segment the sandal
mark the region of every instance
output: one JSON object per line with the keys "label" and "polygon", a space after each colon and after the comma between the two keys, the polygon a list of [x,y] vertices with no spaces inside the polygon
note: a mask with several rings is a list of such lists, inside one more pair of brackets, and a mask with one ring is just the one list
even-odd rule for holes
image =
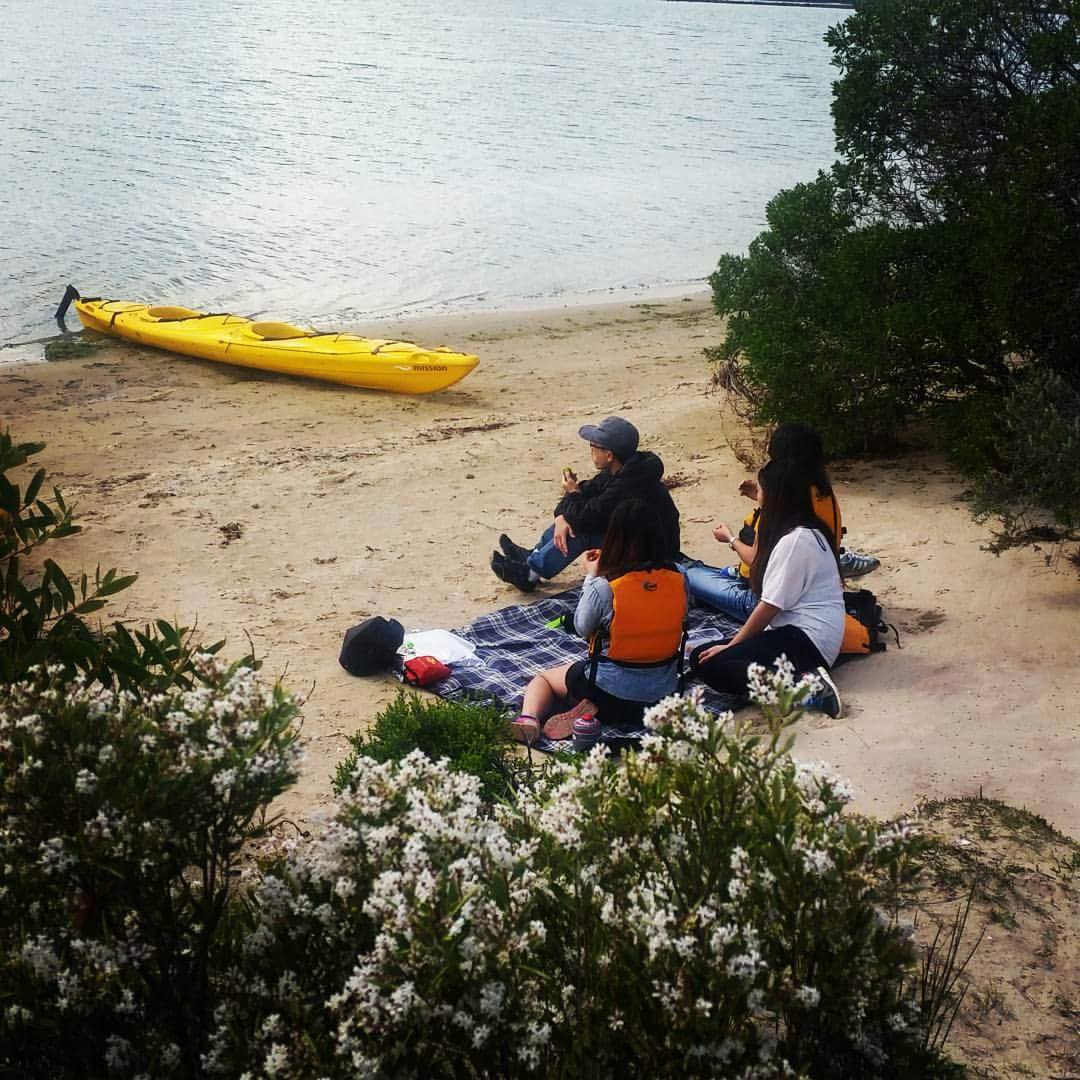
{"label": "sandal", "polygon": [[560,740],[568,738],[572,732],[574,721],[587,716],[594,717],[598,711],[598,707],[587,699],[583,699],[567,711],[551,716],[543,726],[543,732],[546,737],[553,740]]}
{"label": "sandal", "polygon": [[534,717],[527,714],[521,714],[511,722],[512,737],[517,741],[527,745],[531,745],[536,742],[540,734],[540,722]]}

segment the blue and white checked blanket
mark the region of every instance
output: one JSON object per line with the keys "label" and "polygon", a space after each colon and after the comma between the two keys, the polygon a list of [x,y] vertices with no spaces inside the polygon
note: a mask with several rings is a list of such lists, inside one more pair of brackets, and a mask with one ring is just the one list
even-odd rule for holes
{"label": "blue and white checked blanket", "polygon": [[[533,676],[543,670],[586,658],[587,643],[572,633],[544,625],[560,616],[574,613],[580,592],[580,587],[535,602],[511,606],[480,617],[467,626],[453,631],[476,647],[476,658],[453,663],[450,677],[430,687],[433,692],[447,699],[477,698],[495,701],[516,712],[520,710],[524,689]],[[689,643],[694,646],[731,635],[740,625],[723,614],[705,609],[693,609],[690,613]],[[733,696],[720,694],[705,688],[705,705],[716,712],[739,706],[743,701]],[[646,732],[630,733],[606,728],[602,736],[606,741],[623,743],[637,739]],[[538,749],[551,749],[543,738]]]}

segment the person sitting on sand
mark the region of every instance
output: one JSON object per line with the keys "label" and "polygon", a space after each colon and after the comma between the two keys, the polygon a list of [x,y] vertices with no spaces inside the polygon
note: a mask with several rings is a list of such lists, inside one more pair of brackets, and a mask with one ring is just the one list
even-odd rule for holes
{"label": "person sitting on sand", "polygon": [[680,556],[679,512],[662,480],[664,464],[655,453],[638,450],[639,432],[633,424],[619,416],[608,417],[597,425],[588,424],[579,428],[579,435],[589,443],[596,477],[580,482],[570,468],[564,470],[562,484],[564,494],[554,510],[554,520],[531,549],[515,543],[505,533],[499,537],[500,550],[492,553],[491,566],[497,577],[529,593],[541,579],[551,579],[587,550],[599,547],[614,512],[620,504],[631,498],[644,500],[658,520],[663,540],[662,557],[673,561]]}
{"label": "person sitting on sand", "polygon": [[[756,549],[756,538],[762,515],[759,486],[754,480],[744,480],[739,487],[739,493],[759,504],[744,520],[742,528],[735,534],[723,521],[714,528],[713,535],[718,542],[728,545],[741,561],[737,566],[714,567],[697,560],[688,561],[686,568],[692,598],[697,603],[717,609],[736,619],[745,620],[754,609],[758,599],[750,587],[750,569]],[[807,425],[787,422],[779,426],[772,435],[768,448],[770,460],[790,464],[804,474],[816,515],[829,530],[835,542],[842,577],[854,577],[873,570],[880,564],[876,558],[845,551],[839,546],[843,531],[840,507],[826,469],[823,445],[819,434]]]}
{"label": "person sitting on sand", "polygon": [[[516,739],[531,744],[542,731],[548,738],[561,739],[571,735],[592,742],[599,736],[600,723],[627,730],[640,728],[645,708],[677,690],[688,599],[684,575],[667,557],[669,545],[653,507],[642,500],[624,500],[613,513],[601,549],[586,551],[586,576],[574,616],[574,630],[590,640],[590,658],[546,670],[533,678],[526,689],[521,713],[511,724]],[[576,702],[568,711],[550,715],[566,699]]]}
{"label": "person sitting on sand", "polygon": [[690,670],[709,686],[722,693],[746,694],[748,687],[748,666],[754,663],[769,667],[783,654],[792,665],[795,676],[814,672],[822,683],[822,691],[806,703],[835,718],[841,714],[841,697],[828,671],[839,654],[845,627],[845,610],[834,537],[818,515],[803,471],[791,462],[773,461],[761,471],[762,509],[750,579],[751,592],[759,598],[745,623],[731,638],[697,647],[690,656]]}

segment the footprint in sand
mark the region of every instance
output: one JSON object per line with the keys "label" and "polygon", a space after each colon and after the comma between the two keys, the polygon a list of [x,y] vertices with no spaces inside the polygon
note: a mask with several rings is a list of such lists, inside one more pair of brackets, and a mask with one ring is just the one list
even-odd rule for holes
{"label": "footprint in sand", "polygon": [[915,621],[915,625],[918,630],[931,630],[942,624],[946,619],[945,613],[939,610],[931,610],[917,614]]}

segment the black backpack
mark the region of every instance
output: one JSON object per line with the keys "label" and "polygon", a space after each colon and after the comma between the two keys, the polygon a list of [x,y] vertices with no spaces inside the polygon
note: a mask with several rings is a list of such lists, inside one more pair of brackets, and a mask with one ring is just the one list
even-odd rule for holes
{"label": "black backpack", "polygon": [[394,619],[386,619],[380,616],[374,616],[348,630],[345,635],[339,659],[341,666],[352,675],[364,676],[401,667],[401,659],[397,652],[404,640],[404,630],[402,624]]}
{"label": "black backpack", "polygon": [[[898,649],[900,645],[899,635],[895,627],[885,622],[881,607],[870,589],[863,588],[855,591],[847,591],[843,593],[846,613],[848,617],[848,627],[840,655],[852,655],[873,653],[885,651],[888,631],[892,630]],[[856,629],[852,620],[859,625]]]}

